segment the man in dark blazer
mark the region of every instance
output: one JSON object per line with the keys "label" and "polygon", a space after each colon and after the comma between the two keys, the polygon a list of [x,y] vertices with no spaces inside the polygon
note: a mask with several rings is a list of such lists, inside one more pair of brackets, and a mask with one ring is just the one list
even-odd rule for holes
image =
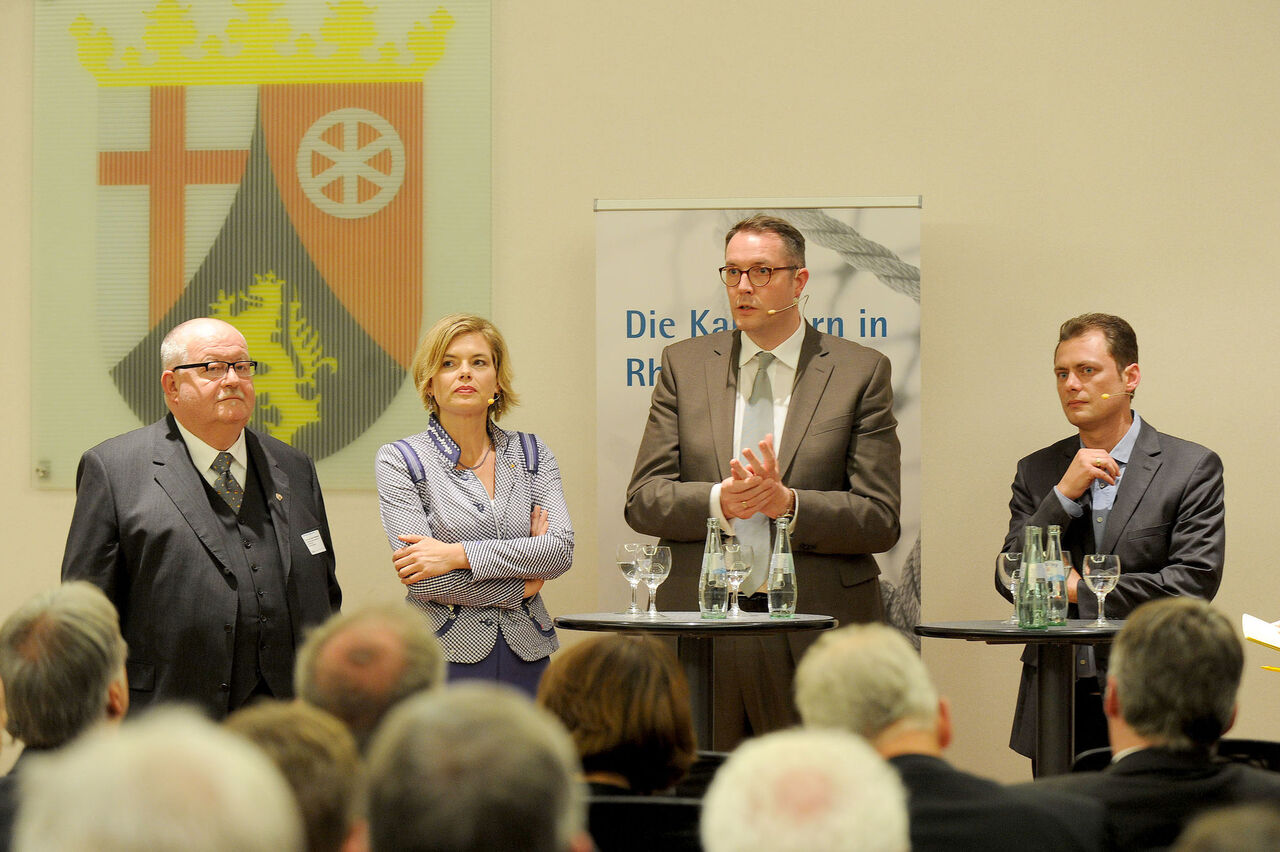
{"label": "man in dark blazer", "polygon": [[[1140,380],[1136,334],[1126,320],[1106,314],[1086,314],[1063,323],[1053,361],[1059,397],[1066,417],[1079,433],[1020,460],[1012,489],[1009,527],[1002,551],[1022,551],[1025,526],[1061,525],[1063,548],[1071,554],[1073,569],[1068,578],[1069,618],[1091,618],[1097,615],[1096,598],[1080,580],[1078,570],[1086,553],[1116,554],[1120,557],[1121,575],[1115,590],[1106,596],[1107,617],[1123,619],[1142,602],[1161,597],[1185,595],[1212,600],[1222,580],[1225,546],[1223,466],[1218,456],[1207,448],[1157,431],[1133,410],[1132,401]],[[1077,648],[1075,751],[1106,745],[1106,729],[1101,710],[1101,684],[1105,671],[1105,651]],[[1010,745],[1021,754],[1035,757],[1036,673],[1032,655],[1026,653]],[[995,586],[1008,599],[1007,579],[997,566]]]}
{"label": "man in dark blazer", "polygon": [[265,434],[246,428],[254,407],[253,375],[257,368],[242,334],[222,320],[203,318],[182,323],[161,344],[161,382],[170,414],[156,423],[102,443],[82,456],[77,476],[77,500],[62,563],[63,580],[85,579],[101,587],[117,607],[129,651],[127,666],[132,705],[140,708],[159,701],[187,701],[219,719],[256,696],[291,697],[294,651],[306,627],[324,621],[341,603],[326,513],[314,465],[308,456]]}
{"label": "man in dark blazer", "polygon": [[8,852],[11,846],[22,779],[28,766],[63,747],[99,724],[119,724],[129,708],[129,695],[125,672],[127,647],[121,635],[116,610],[99,589],[87,583],[67,583],[42,593],[20,606],[0,626],[0,685],[6,686],[10,704],[4,705],[5,688],[0,688],[0,721],[24,747],[9,773],[0,777],[0,852]]}
{"label": "man in dark blazer", "polygon": [[952,767],[942,756],[952,736],[949,704],[938,696],[919,654],[898,630],[882,624],[848,626],[821,636],[800,662],[795,679],[796,704],[805,727],[846,729],[863,737],[898,772],[907,791],[912,852],[947,852],[1042,849],[1087,851],[1107,848],[1103,807],[1089,798],[1050,790],[1011,788]]}
{"label": "man in dark blazer", "polygon": [[1114,848],[1128,850],[1164,849],[1174,842],[1185,825],[1198,813],[1211,808],[1252,801],[1280,802],[1280,774],[1213,759],[1212,748],[1234,722],[1237,708],[1236,697],[1243,669],[1243,648],[1230,621],[1205,601],[1187,597],[1150,602],[1138,608],[1119,632],[1111,654],[1104,704],[1112,751],[1112,763],[1100,772],[1074,773],[1037,781],[1023,789],[1065,791],[1087,796],[1105,805]]}
{"label": "man in dark blazer", "polygon": [[[780,515],[790,515],[800,611],[833,615],[843,623],[883,619],[875,553],[891,549],[899,537],[900,450],[892,404],[890,361],[878,351],[817,331],[802,319],[798,307],[807,279],[803,236],[785,220],[760,215],[737,223],[726,236],[725,265],[721,272],[737,329],[689,339],[666,347],[625,504],[625,520],[637,532],[659,536],[673,550],[673,569],[663,593],[679,609],[695,609],[706,521],[713,516],[744,540],[743,523],[763,525],[763,542],[755,555],[756,568],[743,587],[744,608],[764,606],[760,589],[768,568],[769,526]],[[794,636],[717,641],[715,652],[715,749],[728,750],[742,738],[794,723],[789,687],[795,664],[811,639]],[[757,442],[744,434],[744,417],[763,362],[773,404],[773,431]],[[748,446],[739,460],[735,447]]]}

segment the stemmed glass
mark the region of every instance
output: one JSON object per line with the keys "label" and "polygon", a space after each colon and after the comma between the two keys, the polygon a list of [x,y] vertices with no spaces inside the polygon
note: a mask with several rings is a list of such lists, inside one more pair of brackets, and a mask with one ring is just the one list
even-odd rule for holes
{"label": "stemmed glass", "polygon": [[1105,617],[1105,596],[1116,587],[1120,573],[1120,558],[1113,554],[1089,554],[1084,556],[1081,575],[1086,584],[1098,599],[1098,617],[1092,624],[1096,627],[1109,625]]}
{"label": "stemmed glass", "polygon": [[1000,623],[1005,625],[1014,626],[1018,625],[1017,611],[1016,584],[1022,559],[1022,552],[1003,552],[997,556],[997,571],[1001,581],[1010,591],[1010,595],[1013,600],[1014,612],[1010,617]]}
{"label": "stemmed glass", "polygon": [[621,614],[632,615],[638,615],[642,612],[637,602],[637,591],[640,580],[639,562],[641,554],[641,545],[637,543],[626,543],[617,545],[616,554],[616,559],[618,566],[629,585],[631,594],[629,607]]}
{"label": "stemmed glass", "polygon": [[753,546],[736,543],[729,543],[724,546],[724,559],[727,577],[730,587],[730,607],[727,617],[734,618],[740,617],[742,613],[739,604],[739,594],[741,586],[751,571],[753,560]]}
{"label": "stemmed glass", "polygon": [[669,575],[671,570],[671,551],[669,546],[644,545],[642,549],[642,555],[640,563],[640,575],[649,591],[649,601],[647,616],[652,619],[660,618],[656,606],[656,590]]}

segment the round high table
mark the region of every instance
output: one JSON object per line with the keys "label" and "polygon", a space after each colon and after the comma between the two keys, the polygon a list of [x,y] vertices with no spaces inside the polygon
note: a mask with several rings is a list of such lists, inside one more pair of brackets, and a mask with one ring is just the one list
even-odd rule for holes
{"label": "round high table", "polygon": [[1039,675],[1037,693],[1037,747],[1036,777],[1066,773],[1070,770],[1074,757],[1074,708],[1075,668],[1072,646],[1110,644],[1124,622],[1112,619],[1107,626],[1096,627],[1091,619],[1071,619],[1064,625],[1041,630],[1024,629],[998,621],[965,621],[924,623],[916,625],[915,632],[922,637],[960,639],[996,644],[1025,644],[1034,649]]}
{"label": "round high table", "polygon": [[672,636],[677,639],[677,654],[689,684],[694,726],[699,749],[711,749],[714,724],[714,667],[713,642],[718,638],[780,634],[801,631],[831,629],[839,625],[833,616],[798,613],[790,618],[771,618],[765,613],[745,613],[737,618],[701,619],[699,612],[662,612],[657,619],[614,613],[593,613],[556,616],[553,621],[558,628],[583,631],[637,633]]}

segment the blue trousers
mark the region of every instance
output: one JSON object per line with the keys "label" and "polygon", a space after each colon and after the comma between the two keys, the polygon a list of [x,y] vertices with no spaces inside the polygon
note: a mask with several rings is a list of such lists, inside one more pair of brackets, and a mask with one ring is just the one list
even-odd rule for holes
{"label": "blue trousers", "polygon": [[540,678],[549,662],[549,656],[535,661],[525,661],[514,654],[500,635],[490,653],[485,659],[474,663],[448,663],[448,680],[452,682],[469,679],[497,681],[520,689],[531,697],[535,696]]}

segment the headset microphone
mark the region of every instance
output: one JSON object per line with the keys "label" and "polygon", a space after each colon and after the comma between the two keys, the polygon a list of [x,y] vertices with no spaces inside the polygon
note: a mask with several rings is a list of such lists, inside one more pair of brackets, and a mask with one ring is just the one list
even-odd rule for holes
{"label": "headset microphone", "polygon": [[1135,395],[1130,392],[1118,392],[1120,393],[1111,394],[1105,393],[1101,395],[1101,399],[1105,400],[1110,398],[1114,396],[1127,396],[1131,398]]}
{"label": "headset microphone", "polygon": [[780,309],[771,309],[765,312],[767,315],[771,316],[797,307],[803,298],[808,298],[806,297],[798,297],[789,305]]}

